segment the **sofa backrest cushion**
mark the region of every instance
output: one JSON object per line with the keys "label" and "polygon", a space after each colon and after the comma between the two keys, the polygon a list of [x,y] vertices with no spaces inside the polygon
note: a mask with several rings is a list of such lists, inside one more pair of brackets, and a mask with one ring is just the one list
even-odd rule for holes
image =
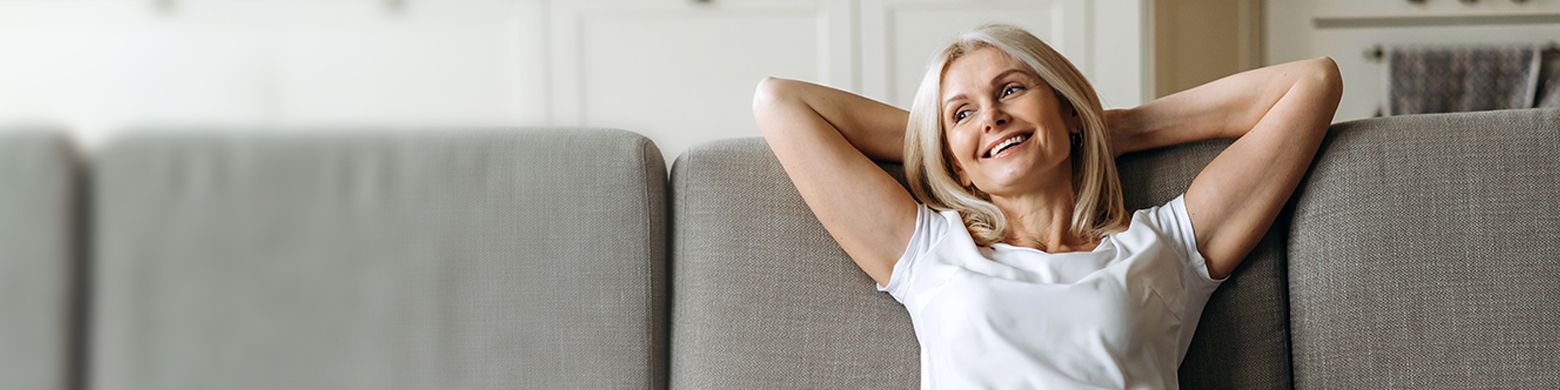
{"label": "sofa backrest cushion", "polygon": [[78,160],[63,131],[28,127],[0,129],[0,389],[35,390],[77,388],[79,348],[78,332],[80,299],[82,288],[80,255]]}
{"label": "sofa backrest cushion", "polygon": [[1560,117],[1560,108],[1422,115],[1363,120],[1335,125],[1296,200],[1290,243],[1290,286],[1295,385],[1299,389],[1371,388],[1451,389],[1456,388],[1551,388],[1560,383],[1560,285]]}
{"label": "sofa backrest cushion", "polygon": [[813,389],[878,388],[918,388],[918,349],[908,314],[892,297],[876,291],[874,282],[853,263],[812,214],[762,138],[725,139],[694,146],[677,158],[671,173],[673,203],[671,389],[742,388]]}
{"label": "sofa backrest cushion", "polygon": [[[672,388],[917,388],[919,384],[919,351],[907,312],[891,297],[875,290],[875,283],[856,266],[814,217],[762,138],[720,140],[693,147],[679,157],[672,170],[673,200]],[[1182,369],[1181,382],[1185,388],[1288,388],[1289,380],[1281,237],[1272,232],[1211,299]],[[1120,160],[1128,205],[1134,209],[1164,204],[1184,191],[1199,171],[1230,142],[1214,141],[1161,149],[1125,156]],[[880,164],[885,170],[903,182],[901,165]]]}
{"label": "sofa backrest cushion", "polygon": [[[1285,277],[1285,239],[1288,211],[1281,213],[1271,228],[1225,282],[1213,293],[1205,307],[1195,335],[1179,370],[1180,387],[1187,389],[1286,389],[1290,387],[1289,337]],[[1125,155],[1117,160],[1127,210],[1133,210],[1161,205],[1184,193],[1201,170],[1230,144],[1231,140],[1213,140],[1162,148]]]}
{"label": "sofa backrest cushion", "polygon": [[110,143],[101,153],[94,176],[96,281],[91,384],[92,389],[428,389],[523,388],[546,389],[659,388],[664,387],[665,335],[665,167],[659,152],[647,138],[617,129],[514,129],[426,131],[137,131]]}

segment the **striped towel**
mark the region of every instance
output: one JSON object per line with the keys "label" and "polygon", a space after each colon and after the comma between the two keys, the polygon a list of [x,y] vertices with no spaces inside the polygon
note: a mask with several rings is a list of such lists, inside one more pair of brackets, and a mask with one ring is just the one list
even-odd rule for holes
{"label": "striped towel", "polygon": [[1389,115],[1475,111],[1532,107],[1535,99],[1541,52],[1538,45],[1495,47],[1393,47],[1386,50],[1386,101]]}
{"label": "striped towel", "polygon": [[1538,84],[1538,97],[1533,107],[1550,108],[1560,107],[1560,49],[1552,48],[1543,51],[1541,69]]}

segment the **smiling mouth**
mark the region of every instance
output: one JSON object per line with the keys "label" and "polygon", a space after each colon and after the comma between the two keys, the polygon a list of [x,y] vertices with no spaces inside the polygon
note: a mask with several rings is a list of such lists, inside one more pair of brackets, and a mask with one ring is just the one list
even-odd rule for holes
{"label": "smiling mouth", "polygon": [[981,156],[984,158],[993,158],[998,156],[1003,152],[1011,148],[1021,144],[1030,138],[1031,134],[1017,134],[998,143]]}

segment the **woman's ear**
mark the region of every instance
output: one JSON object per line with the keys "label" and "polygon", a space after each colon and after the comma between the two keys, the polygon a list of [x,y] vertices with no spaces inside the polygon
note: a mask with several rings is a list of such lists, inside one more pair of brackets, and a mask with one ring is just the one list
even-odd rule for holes
{"label": "woman's ear", "polygon": [[1081,118],[1076,108],[1064,97],[1057,93],[1060,112],[1069,132],[1082,132]]}
{"label": "woman's ear", "polygon": [[952,164],[953,171],[955,178],[959,183],[963,187],[967,188],[972,186],[974,184],[966,176],[964,171],[959,163],[955,160],[951,160]]}

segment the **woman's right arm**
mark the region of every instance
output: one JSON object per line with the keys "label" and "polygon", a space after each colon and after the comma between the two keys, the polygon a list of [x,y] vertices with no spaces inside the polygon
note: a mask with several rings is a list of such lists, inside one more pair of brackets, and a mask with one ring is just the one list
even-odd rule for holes
{"label": "woman's right arm", "polygon": [[768,143],[807,204],[830,234],[862,269],[880,285],[888,285],[894,264],[903,253],[913,234],[917,204],[910,194],[871,160],[902,162],[902,147],[908,116],[903,110],[847,92],[801,81],[766,78],[758,86],[753,105],[755,118]]}

